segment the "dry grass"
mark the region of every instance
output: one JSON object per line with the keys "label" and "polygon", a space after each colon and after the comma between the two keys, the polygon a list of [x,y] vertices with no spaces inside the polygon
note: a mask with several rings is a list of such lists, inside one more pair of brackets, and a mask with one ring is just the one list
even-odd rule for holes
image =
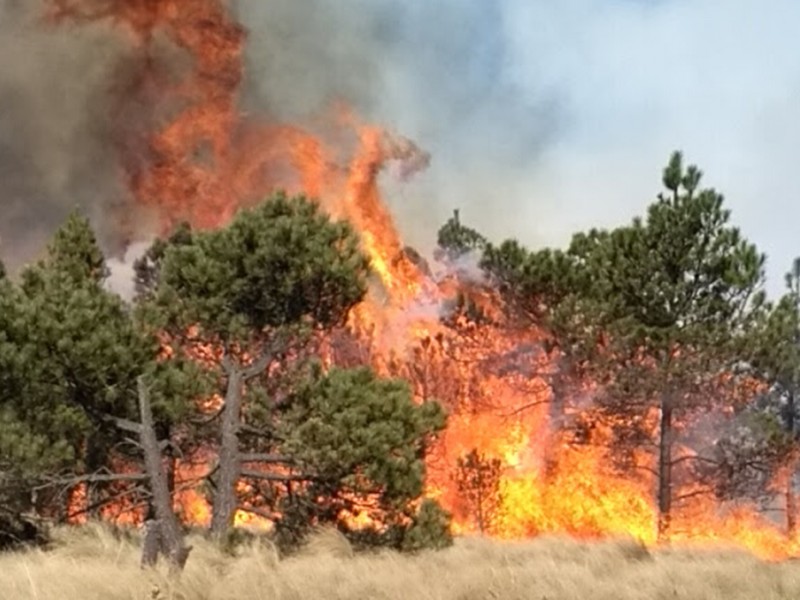
{"label": "dry grass", "polygon": [[478,539],[460,540],[455,547],[444,552],[405,557],[387,552],[374,555],[354,555],[345,541],[334,532],[322,531],[303,555],[280,561],[270,544],[255,544],[241,550],[236,558],[222,555],[201,539],[192,539],[195,549],[180,580],[171,583],[162,571],[140,572],[136,539],[118,539],[99,526],[60,532],[55,550],[0,555],[0,598],[11,600],[242,600],[363,599],[476,600],[480,599],[527,600],[588,599],[592,600],[733,599],[763,600],[800,598],[800,566],[796,563],[766,564],[744,554],[732,552],[704,553],[672,550],[650,553],[630,541],[589,544],[551,538],[515,544]]}

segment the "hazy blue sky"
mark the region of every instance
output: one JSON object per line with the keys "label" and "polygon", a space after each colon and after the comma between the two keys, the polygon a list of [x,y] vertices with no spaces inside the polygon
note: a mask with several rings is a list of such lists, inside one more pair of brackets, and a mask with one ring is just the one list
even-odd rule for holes
{"label": "hazy blue sky", "polygon": [[532,245],[563,243],[574,230],[595,225],[615,225],[640,213],[660,189],[660,172],[672,149],[680,149],[706,173],[705,182],[724,192],[735,221],[768,254],[772,290],[780,290],[781,277],[800,248],[795,222],[800,219],[800,181],[796,147],[800,139],[800,1],[780,0],[764,3],[753,0],[674,0],[652,1],[614,0],[437,0],[415,3],[394,0],[372,0],[385,9],[375,33],[386,45],[376,113],[433,152],[432,168],[416,183],[391,196],[411,236],[428,237],[430,227],[418,225],[429,195],[436,198],[440,218],[459,205],[465,218],[495,237],[512,235]]}

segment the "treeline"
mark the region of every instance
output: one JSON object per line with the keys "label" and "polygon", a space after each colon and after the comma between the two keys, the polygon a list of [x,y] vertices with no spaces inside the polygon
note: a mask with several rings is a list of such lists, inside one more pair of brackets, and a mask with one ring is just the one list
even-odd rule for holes
{"label": "treeline", "polygon": [[[9,543],[31,516],[63,522],[83,516],[100,517],[110,504],[121,503],[157,524],[151,550],[162,550],[180,567],[187,556],[170,500],[177,488],[175,462],[202,450],[212,469],[188,484],[205,487],[212,509],[209,535],[223,543],[230,534],[238,509],[274,520],[276,540],[291,548],[314,526],[332,522],[364,544],[381,544],[407,550],[449,544],[448,517],[433,501],[419,502],[425,477],[424,447],[445,425],[445,413],[435,401],[415,403],[405,381],[379,379],[369,368],[323,370],[316,356],[320,338],[343,324],[349,310],[365,297],[369,265],[349,224],[331,220],[311,201],[277,195],[253,209],[240,212],[228,227],[207,233],[180,227],[169,239],[157,241],[136,264],[136,299],[131,305],[107,289],[108,268],[87,220],[73,214],[53,238],[43,259],[14,279],[0,278],[0,520]],[[347,524],[365,510],[381,528],[350,530]],[[75,491],[84,496],[76,512]],[[246,498],[239,485],[247,481]]]}
{"label": "treeline", "polygon": [[[0,277],[0,528],[8,541],[23,534],[31,518],[62,522],[103,515],[109,506],[123,504],[162,526],[154,541],[177,563],[183,561],[179,525],[170,501],[183,485],[203,488],[212,508],[209,535],[222,543],[228,539],[238,510],[274,521],[276,540],[287,549],[299,544],[314,525],[333,523],[359,544],[379,544],[407,550],[449,544],[449,517],[434,501],[422,501],[426,457],[446,423],[446,410],[466,401],[445,360],[432,366],[435,340],[424,340],[392,380],[377,377],[362,354],[326,370],[319,361],[322,342],[343,329],[347,315],[366,293],[370,267],[349,224],[329,219],[309,200],[276,195],[257,207],[240,212],[227,228],[200,232],[184,226],[152,246],[136,264],[136,298],[129,304],[107,288],[108,268],[87,220],[73,214],[54,237],[43,258],[13,279]],[[688,496],[702,492],[722,500],[772,500],[769,484],[783,475],[788,532],[794,533],[796,511],[792,481],[798,457],[795,398],[800,360],[800,262],[787,277],[787,294],[772,303],[763,291],[765,257],[734,228],[719,192],[701,187],[701,173],[675,153],[663,173],[664,190],[642,218],[620,228],[576,234],[566,249],[528,250],[513,239],[496,245],[454,216],[438,231],[439,259],[457,268],[475,257],[490,289],[502,299],[506,327],[546,329],[546,351],[554,368],[548,380],[550,412],[559,429],[552,445],[587,443],[599,423],[605,428],[609,463],[622,472],[652,477],[660,537],[669,537],[672,515]],[[475,452],[454,464],[454,484],[473,507],[480,529],[490,529],[500,464]],[[498,327],[466,291],[442,320],[458,333],[467,321],[476,327]],[[180,481],[177,465],[202,452],[208,467],[195,481]],[[591,404],[574,409],[575,390],[583,381],[593,384]],[[363,512],[373,520],[373,528],[351,526]],[[711,423],[714,435],[698,435],[697,423]],[[76,489],[84,495],[76,507]]]}
{"label": "treeline", "polygon": [[[685,166],[680,153],[674,153],[663,173],[664,190],[643,217],[611,230],[594,230],[574,235],[567,249],[528,250],[512,239],[496,245],[460,221],[458,213],[439,231],[439,246],[447,260],[458,261],[469,255],[476,257],[491,286],[501,292],[510,321],[548,329],[548,351],[557,375],[551,379],[551,422],[559,424],[558,443],[587,444],[598,425],[612,433],[604,438],[609,465],[630,477],[651,478],[659,518],[658,537],[669,538],[672,517],[684,502],[703,494],[719,502],[744,500],[767,504],[783,493],[787,532],[794,537],[797,511],[794,480],[798,460],[797,398],[800,369],[800,261],[786,277],[787,292],[776,301],[769,301],[764,291],[765,257],[732,226],[720,192],[701,186],[702,173],[696,166]],[[579,382],[592,382],[592,404],[569,410]],[[472,470],[489,468],[490,457],[472,456]]]}

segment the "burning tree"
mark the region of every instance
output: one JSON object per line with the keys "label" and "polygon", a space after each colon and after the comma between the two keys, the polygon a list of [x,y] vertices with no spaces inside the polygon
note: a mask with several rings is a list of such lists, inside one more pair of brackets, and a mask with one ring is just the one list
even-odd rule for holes
{"label": "burning tree", "polygon": [[[315,522],[343,522],[345,512],[356,512],[363,503],[384,526],[397,525],[412,501],[421,494],[424,455],[416,445],[444,426],[439,405],[427,402],[415,407],[405,384],[378,381],[369,371],[309,371],[307,358],[317,336],[345,323],[350,310],[365,296],[368,262],[359,249],[359,240],[347,223],[331,221],[314,202],[279,194],[254,209],[240,212],[228,227],[208,232],[182,232],[169,244],[159,243],[139,270],[146,301],[159,328],[190,351],[200,345],[219,349],[223,403],[211,418],[219,422],[217,463],[212,478],[213,489],[211,536],[221,540],[233,524],[237,510],[244,509],[266,517],[297,535]],[[244,481],[258,502],[243,506],[237,492]]]}
{"label": "burning tree", "polygon": [[[716,191],[699,189],[701,174],[696,167],[685,168],[677,152],[663,173],[666,190],[649,209],[646,219],[636,219],[630,226],[575,235],[567,250],[545,249],[531,252],[512,239],[495,246],[461,223],[457,215],[439,231],[448,261],[462,261],[467,252],[481,252],[479,263],[489,282],[500,294],[505,308],[502,329],[507,338],[524,329],[544,329],[538,345],[548,360],[538,366],[535,354],[530,354],[527,374],[547,384],[550,393],[530,392],[531,400],[517,409],[531,411],[546,403],[548,427],[537,439],[544,465],[543,481],[555,485],[568,485],[572,476],[563,472],[564,465],[581,455],[592,456],[596,444],[610,449],[603,477],[613,479],[612,468],[633,482],[648,482],[648,474],[654,475],[658,537],[667,537],[674,504],[708,493],[726,476],[712,436],[695,434],[713,420],[718,433],[733,411],[753,400],[752,378],[737,376],[738,364],[752,352],[754,318],[763,311],[763,257],[728,224],[729,214]],[[506,364],[504,379],[509,380],[509,357],[501,354],[486,362]],[[527,420],[538,428],[536,418]],[[591,462],[599,468],[597,456]]]}
{"label": "burning tree", "polygon": [[[29,509],[45,514],[62,505],[67,521],[114,502],[142,518],[147,503],[154,508],[154,526],[149,526],[144,563],[151,564],[160,549],[180,568],[187,554],[173,509],[178,500],[174,460],[165,462],[165,454],[188,456],[200,449],[206,458],[213,490],[211,536],[222,540],[242,507],[276,524],[280,533],[296,542],[314,524],[329,522],[348,528],[373,528],[371,540],[409,548],[428,539],[445,515],[417,502],[423,490],[425,446],[445,424],[444,412],[436,402],[415,403],[406,382],[379,379],[369,368],[324,371],[311,357],[319,348],[316,338],[343,322],[364,293],[369,266],[349,225],[330,220],[313,201],[279,195],[240,215],[226,228],[204,233],[181,227],[170,239],[157,242],[137,266],[140,297],[133,308],[103,287],[107,269],[87,221],[74,215],[56,236],[45,260],[25,271],[18,286],[0,279],[0,370],[3,386],[0,397],[2,489],[4,504],[18,512]],[[221,403],[199,401],[211,393],[213,380],[220,384]],[[84,494],[79,508],[74,498],[76,488]]]}
{"label": "burning tree", "polygon": [[474,448],[470,453],[459,459],[456,467],[455,478],[459,492],[463,495],[470,512],[476,520],[477,528],[480,533],[490,532],[498,515],[501,504],[499,495],[500,491],[499,487],[502,464],[499,459],[485,457]]}
{"label": "burning tree", "polygon": [[[89,506],[128,491],[139,501],[140,453],[118,429],[121,423],[143,444],[136,389],[142,373],[153,410],[158,448],[166,454],[167,494],[182,503],[178,473],[193,459],[196,478],[211,479],[211,502],[194,502],[191,522],[211,525],[217,539],[246,511],[281,529],[299,532],[311,522],[334,519],[344,528],[379,524],[398,545],[416,547],[446,529],[447,519],[433,502],[413,500],[427,466],[426,492],[454,509],[460,504],[452,471],[471,448],[503,462],[493,500],[502,504],[499,536],[568,531],[582,536],[627,533],[655,542],[655,521],[665,537],[676,499],[708,490],[707,474],[734,494],[740,478],[751,488],[761,480],[746,468],[730,475],[727,451],[741,437],[715,441],[696,434],[711,417],[736,425],[755,414],[766,427],[747,439],[757,440],[758,461],[733,452],[734,465],[786,466],[776,432],[792,426],[772,413],[793,394],[779,393],[732,416],[740,381],[730,368],[737,357],[750,360],[751,373],[775,383],[781,367],[765,346],[759,358],[741,349],[761,271],[761,258],[730,226],[717,193],[699,189],[700,172],[674,157],[664,176],[667,191],[643,219],[620,229],[576,235],[568,249],[529,251],[512,239],[496,246],[461,222],[458,213],[442,228],[438,241],[448,277],[439,278],[404,243],[380,194],[377,176],[397,160],[402,178],[428,165],[428,155],[408,140],[361,123],[347,108],[337,107],[311,128],[275,121],[268,111],[241,111],[246,30],[224,0],[197,0],[188,11],[179,0],[46,0],[50,22],[103,24],[124,32],[129,51],[108,85],[114,102],[111,152],[116,153],[134,218],[118,220],[126,241],[143,235],[141,216],[165,234],[181,219],[192,222],[154,245],[138,266],[136,311],[101,293],[99,283],[63,286],[66,276],[33,274],[20,287],[2,283],[0,325],[2,468],[26,495],[34,485],[25,477],[62,472],[71,489],[89,484]],[[281,200],[231,219],[240,207],[252,207],[276,188],[314,196],[329,215],[349,220],[377,278],[366,297],[366,263],[349,228],[326,220],[310,203]],[[187,365],[203,365],[220,392],[199,402],[185,402],[194,383]],[[363,365],[410,381],[411,389],[364,372],[330,368]],[[779,313],[763,312],[763,332],[783,330]],[[427,398],[441,399],[451,416],[437,441],[442,414]],[[703,534],[718,539],[725,524],[715,519]],[[89,251],[90,272],[85,281],[104,278]],[[38,506],[58,504],[43,490],[37,490]],[[311,368],[313,354],[322,354],[325,370]],[[34,326],[39,313],[47,318],[41,333]],[[723,535],[741,540],[742,527]]]}
{"label": "burning tree", "polygon": [[[730,477],[726,483],[735,489],[754,481],[763,483],[756,490],[762,497],[769,488],[769,482],[776,478],[780,481],[785,500],[786,526],[790,538],[794,539],[797,533],[797,506],[795,478],[800,454],[798,427],[798,395],[800,391],[800,259],[795,259],[792,270],[786,276],[787,292],[774,304],[765,305],[757,315],[754,332],[742,354],[747,366],[764,384],[765,389],[756,402],[746,407],[737,423],[738,431],[734,431],[721,449]],[[742,432],[746,432],[746,443],[741,443]]]}
{"label": "burning tree", "polygon": [[712,189],[700,189],[701,172],[694,166],[684,168],[680,154],[675,152],[664,172],[663,181],[667,190],[648,210],[647,218],[609,232],[593,232],[575,237],[570,250],[577,272],[575,293],[562,304],[582,351],[591,356],[593,377],[604,387],[596,397],[601,414],[611,421],[616,441],[629,450],[649,448],[655,434],[655,462],[651,468],[657,477],[658,537],[667,537],[676,493],[673,478],[678,464],[698,459],[696,455],[675,455],[678,432],[690,418],[710,409],[720,397],[724,373],[730,373],[737,360],[735,340],[745,335],[750,313],[761,305],[764,257],[729,224],[729,211],[722,208],[723,197]]}
{"label": "burning tree", "polygon": [[365,294],[366,259],[359,252],[357,239],[345,223],[332,223],[312,202],[280,196],[254,210],[240,213],[228,228],[194,234],[184,243],[175,243],[164,249],[157,276],[158,284],[151,300],[161,328],[177,339],[185,338],[190,328],[196,328],[196,339],[221,349],[224,402],[219,412],[220,424],[219,453],[210,532],[220,540],[231,528],[238,505],[236,486],[242,476],[243,460],[239,437],[242,429],[243,393],[298,346],[309,342],[309,334],[315,329],[330,327],[342,321],[350,308]]}
{"label": "burning tree", "polygon": [[[275,507],[282,514],[277,522],[280,533],[294,538],[318,523],[341,524],[344,516],[363,531],[357,537],[364,538],[364,529],[369,530],[371,537],[400,548],[407,547],[415,531],[425,526],[420,519],[429,518],[432,508],[429,504],[425,513],[418,512],[414,504],[424,491],[425,449],[432,436],[445,428],[444,414],[438,403],[427,401],[415,406],[408,384],[401,380],[380,380],[369,368],[335,369],[324,375],[319,369],[287,399],[280,410],[280,449],[291,459],[296,487],[279,496]],[[259,474],[253,474],[259,480],[269,479]]]}

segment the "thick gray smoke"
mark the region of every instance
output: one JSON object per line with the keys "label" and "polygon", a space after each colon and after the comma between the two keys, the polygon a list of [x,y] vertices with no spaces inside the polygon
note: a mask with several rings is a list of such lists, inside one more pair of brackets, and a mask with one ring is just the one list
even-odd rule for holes
{"label": "thick gray smoke", "polygon": [[38,0],[0,0],[0,255],[12,268],[35,257],[55,229],[70,211],[79,209],[90,215],[97,224],[106,245],[110,245],[119,222],[118,210],[124,205],[125,193],[112,149],[109,91],[123,49],[118,36],[104,28],[83,27],[79,34],[69,28],[45,28],[38,21],[42,7]]}

